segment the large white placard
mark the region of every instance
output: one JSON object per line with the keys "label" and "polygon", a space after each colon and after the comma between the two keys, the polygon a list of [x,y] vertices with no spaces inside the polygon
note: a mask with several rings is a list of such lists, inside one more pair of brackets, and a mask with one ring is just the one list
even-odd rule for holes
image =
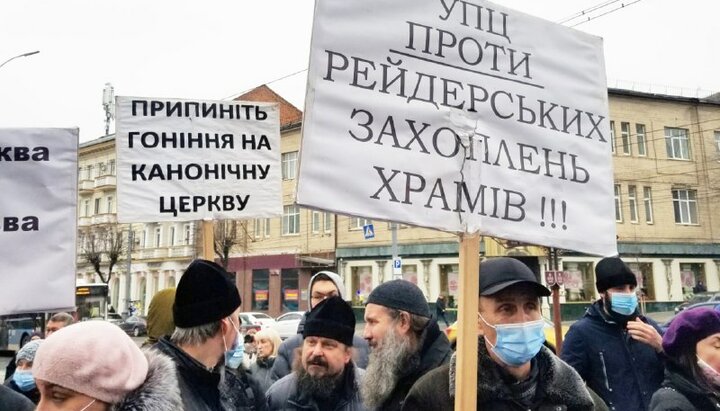
{"label": "large white placard", "polygon": [[603,255],[616,254],[616,246],[610,134],[602,39],[487,2],[439,0],[319,0],[316,6],[303,133],[297,200],[298,204],[346,214],[400,222],[455,232],[481,233],[497,237]]}
{"label": "large white placard", "polygon": [[276,103],[266,103],[231,101],[200,101],[158,98],[117,97],[117,133],[116,144],[118,168],[117,188],[118,192],[118,221],[124,223],[208,219],[240,219],[278,216],[282,214],[280,152],[279,108]]}
{"label": "large white placard", "polygon": [[75,282],[77,202],[77,165],[78,129],[39,129],[0,129],[0,227],[0,315],[16,313],[62,310],[73,310],[75,305]]}

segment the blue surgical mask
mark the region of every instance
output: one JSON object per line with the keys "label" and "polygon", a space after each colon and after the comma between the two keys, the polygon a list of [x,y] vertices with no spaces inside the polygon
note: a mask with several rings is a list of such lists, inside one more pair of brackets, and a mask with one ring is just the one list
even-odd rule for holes
{"label": "blue surgical mask", "polygon": [[493,344],[488,341],[492,348],[492,352],[502,361],[509,366],[518,367],[527,363],[538,354],[545,340],[545,336],[544,331],[545,323],[542,319],[535,321],[513,324],[505,324],[491,325],[478,313],[481,320],[490,327],[496,329],[496,343]]}
{"label": "blue surgical mask", "polygon": [[35,381],[32,375],[31,370],[16,370],[13,375],[13,380],[20,390],[24,392],[30,391],[36,387]]}
{"label": "blue surgical mask", "polygon": [[611,310],[619,314],[623,315],[628,316],[632,315],[636,311],[638,304],[638,299],[636,293],[626,293],[610,292],[611,304]]}
{"label": "blue surgical mask", "polygon": [[[244,344],[241,343],[242,339],[242,335],[241,334],[233,322],[230,319],[230,322],[236,330],[236,338],[234,342],[229,349],[225,346],[225,366],[232,369],[238,369],[241,365],[243,360],[244,350]],[[223,336],[223,343],[226,344],[224,338]]]}

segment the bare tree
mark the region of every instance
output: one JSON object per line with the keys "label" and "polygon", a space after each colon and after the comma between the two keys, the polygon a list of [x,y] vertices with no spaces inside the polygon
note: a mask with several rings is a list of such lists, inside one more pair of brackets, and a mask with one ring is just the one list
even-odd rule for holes
{"label": "bare tree", "polygon": [[214,250],[216,254],[220,259],[222,267],[227,270],[228,265],[231,252],[237,246],[242,246],[245,251],[247,248],[247,243],[249,236],[247,220],[238,221],[234,220],[217,220],[214,226]]}
{"label": "bare tree", "polygon": [[[117,264],[125,250],[125,245],[122,231],[116,223],[108,227],[85,233],[87,239],[83,245],[83,257],[92,267],[103,283],[107,284],[110,282],[113,268]],[[102,270],[102,265],[106,265],[107,271]]]}

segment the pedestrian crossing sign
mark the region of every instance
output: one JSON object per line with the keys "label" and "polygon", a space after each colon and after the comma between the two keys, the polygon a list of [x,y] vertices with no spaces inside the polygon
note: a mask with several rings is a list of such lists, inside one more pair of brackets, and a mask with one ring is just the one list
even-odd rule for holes
{"label": "pedestrian crossing sign", "polygon": [[375,237],[373,224],[368,224],[363,226],[364,237],[367,241],[367,239],[372,239]]}

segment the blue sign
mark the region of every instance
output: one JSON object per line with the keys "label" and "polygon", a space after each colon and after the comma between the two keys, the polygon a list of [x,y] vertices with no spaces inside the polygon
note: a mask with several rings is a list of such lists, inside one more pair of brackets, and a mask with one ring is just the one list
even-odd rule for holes
{"label": "blue sign", "polygon": [[402,268],[402,260],[399,258],[393,260],[393,268],[399,269]]}
{"label": "blue sign", "polygon": [[364,237],[367,241],[367,239],[372,239],[375,237],[373,224],[368,224],[363,226]]}

